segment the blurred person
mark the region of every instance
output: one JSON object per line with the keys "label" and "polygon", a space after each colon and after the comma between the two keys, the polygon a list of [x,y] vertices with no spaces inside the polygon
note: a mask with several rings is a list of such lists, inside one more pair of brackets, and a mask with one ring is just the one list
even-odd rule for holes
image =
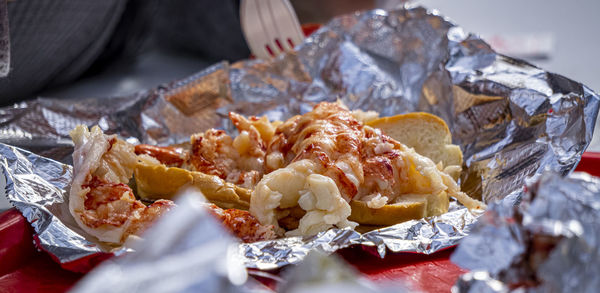
{"label": "blurred person", "polygon": [[140,51],[156,48],[186,52],[209,61],[227,60],[234,61],[249,56],[249,50],[244,40],[239,23],[239,1],[233,0],[218,1],[202,0],[125,0],[49,0],[27,1],[14,0],[2,3],[0,7],[8,25],[2,31],[9,34],[10,51],[0,53],[10,56],[10,66],[6,76],[0,78],[0,104],[5,105],[34,96],[42,90],[70,83],[83,76],[88,76],[102,71],[116,62],[133,62]]}
{"label": "blurred person", "polygon": [[[61,86],[68,86],[78,79],[93,76],[106,71],[112,66],[132,63],[144,52],[154,50],[166,50],[173,53],[199,59],[211,63],[223,60],[236,61],[251,56],[240,27],[239,14],[240,0],[213,1],[209,0],[44,0],[31,1],[21,0],[0,0],[0,21],[5,20],[0,33],[10,34],[6,43],[0,37],[0,106],[10,105],[14,102],[34,97],[41,92]],[[362,9],[368,9],[374,6],[375,0],[330,0],[326,1],[308,0],[292,1],[301,22],[325,22],[334,16]],[[2,72],[2,57],[9,57],[9,66]]]}

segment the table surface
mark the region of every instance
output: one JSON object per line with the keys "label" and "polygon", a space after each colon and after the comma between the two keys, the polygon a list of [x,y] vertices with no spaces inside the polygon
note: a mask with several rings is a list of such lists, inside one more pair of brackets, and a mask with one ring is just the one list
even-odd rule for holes
{"label": "table surface", "polygon": [[[12,209],[0,214],[0,272],[0,292],[63,292],[67,290],[81,278],[84,274],[71,272],[63,269],[45,253],[34,250],[32,235],[33,230],[18,211]],[[402,280],[404,284],[410,284],[411,288],[424,292],[448,292],[460,274],[465,272],[450,261],[449,257],[453,250],[452,248],[430,255],[425,255],[413,253],[389,253],[383,260],[378,256],[375,248],[355,246],[338,251],[338,254],[366,277],[376,282],[382,282]],[[273,288],[277,285],[270,279],[257,278],[261,282]]]}

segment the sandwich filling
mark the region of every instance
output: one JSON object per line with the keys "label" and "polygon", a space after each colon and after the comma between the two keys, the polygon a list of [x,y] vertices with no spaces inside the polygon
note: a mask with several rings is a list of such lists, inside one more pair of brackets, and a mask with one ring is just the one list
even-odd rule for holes
{"label": "sandwich filling", "polygon": [[479,208],[482,204],[462,193],[453,178],[444,171],[442,166],[419,154],[410,148],[384,134],[381,130],[365,125],[362,121],[374,119],[374,113],[350,111],[343,104],[322,102],[316,105],[311,112],[293,117],[284,122],[270,122],[264,117],[260,118],[254,117],[247,118],[231,112],[229,117],[240,133],[234,139],[221,130],[212,129],[192,136],[189,149],[182,159],[181,168],[217,176],[224,180],[252,190],[249,212],[265,225],[272,225],[281,234],[287,231],[285,235],[310,235],[333,226],[341,228],[357,226],[347,219],[351,215],[350,201],[364,202],[369,209],[379,209],[387,205],[407,201],[405,197],[414,198],[419,195],[430,200],[429,195],[445,195],[445,207],[436,209],[437,214],[447,210],[447,196],[455,197],[468,208]]}
{"label": "sandwich filling", "polygon": [[[340,103],[321,102],[306,114],[295,116],[283,122],[269,122],[266,117],[247,117],[234,113],[228,115],[240,134],[233,138],[221,130],[212,129],[193,135],[187,147],[160,147],[141,145],[134,147],[138,160],[153,161],[164,168],[146,168],[145,170],[167,170],[165,166],[183,168],[172,174],[190,173],[180,184],[200,185],[214,197],[226,196],[237,201],[234,206],[249,206],[249,212],[260,224],[273,230],[280,236],[313,235],[330,227],[353,228],[358,224],[387,225],[410,219],[438,215],[448,210],[448,197],[454,197],[470,209],[482,208],[483,204],[464,194],[446,168],[385,134],[380,129],[367,126],[364,122],[375,118],[377,113],[369,112],[351,111]],[[237,191],[240,186],[250,190],[245,198]],[[121,184],[127,182],[124,177],[109,181]],[[213,180],[194,175],[210,175]],[[405,211],[407,217],[398,217]]]}

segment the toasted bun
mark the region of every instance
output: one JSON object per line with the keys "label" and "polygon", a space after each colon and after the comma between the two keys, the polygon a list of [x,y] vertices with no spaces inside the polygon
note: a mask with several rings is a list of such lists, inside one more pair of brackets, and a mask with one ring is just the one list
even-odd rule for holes
{"label": "toasted bun", "polygon": [[[138,195],[143,198],[152,200],[157,199],[172,198],[183,186],[194,186],[200,189],[208,200],[223,208],[234,208],[247,210],[249,206],[251,191],[227,182],[215,176],[157,164],[138,163],[134,171]],[[447,125],[440,117],[426,113],[410,113],[389,117],[379,118],[365,123],[372,127],[381,129],[383,133],[408,146],[414,148],[416,152],[431,159],[436,163],[441,163],[445,168],[452,167],[459,172],[462,164],[462,153],[459,147],[451,144],[451,135]],[[414,219],[440,215],[448,211],[449,198],[447,193],[443,191],[436,194],[405,194],[396,199],[393,203],[387,204],[380,208],[370,208],[365,201],[354,200],[350,201],[351,213],[348,219],[362,225],[387,226]],[[426,184],[427,180],[419,180],[421,175],[415,170],[411,169],[413,173],[410,177],[415,180],[414,184]]]}
{"label": "toasted bun", "polygon": [[366,202],[353,200],[350,203],[352,211],[349,220],[354,221],[362,225],[388,226],[414,219],[419,219],[430,216],[441,215],[447,211],[449,203],[448,196],[444,191],[437,194],[407,194],[400,196],[394,203],[389,204],[377,209],[368,207]]}
{"label": "toasted bun", "polygon": [[412,113],[380,118],[370,121],[366,124],[372,127],[381,129],[384,134],[410,147],[414,148],[416,152],[431,159],[436,163],[442,162],[444,167],[455,165],[461,166],[463,158],[461,150],[457,145],[453,145],[450,131],[446,123],[440,118],[432,114],[421,112]]}
{"label": "toasted bun", "polygon": [[[459,175],[462,162],[462,152],[458,146],[453,145],[450,131],[446,123],[440,118],[432,114],[421,112],[396,115],[397,116],[379,118],[366,122],[366,125],[376,128],[381,129],[384,134],[412,148],[418,153],[431,159],[436,163],[441,163],[446,172],[456,179]],[[377,209],[368,207],[366,202],[353,200],[350,202],[352,213],[349,219],[364,225],[387,226],[414,219],[419,219],[424,217],[440,215],[448,211],[449,199],[446,192],[441,192],[437,194],[404,194],[394,202]],[[415,184],[421,184],[419,180],[419,174],[413,174],[412,178],[416,180]]]}
{"label": "toasted bun", "polygon": [[192,186],[197,188],[203,193],[207,200],[222,208],[228,209],[233,208],[245,210],[249,208],[250,197],[251,191],[227,182],[216,176],[182,169],[174,167],[168,167],[158,164],[150,164],[139,162],[134,169],[134,174],[137,190],[137,195],[144,199],[150,200],[165,199],[172,199],[183,186]]}

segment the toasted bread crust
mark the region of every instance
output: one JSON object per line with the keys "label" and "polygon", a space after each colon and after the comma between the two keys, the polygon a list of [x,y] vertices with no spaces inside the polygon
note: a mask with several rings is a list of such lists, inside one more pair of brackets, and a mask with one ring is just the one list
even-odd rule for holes
{"label": "toasted bread crust", "polygon": [[437,116],[426,112],[410,112],[412,113],[401,114],[393,116],[383,117],[369,121],[366,124],[372,127],[378,128],[385,127],[384,125],[392,123],[394,124],[399,123],[404,123],[413,120],[417,120],[423,123],[428,123],[432,126],[438,127],[441,131],[445,133],[443,137],[443,142],[447,144],[451,143],[451,134],[449,129],[447,125],[444,120]]}
{"label": "toasted bread crust", "polygon": [[352,211],[349,220],[354,221],[362,225],[388,226],[411,220],[421,219],[421,218],[440,215],[448,211],[449,201],[446,192],[441,192],[437,194],[407,194],[400,197],[395,203],[389,204],[377,209],[368,207],[366,202],[352,200],[350,204]]}
{"label": "toasted bread crust", "polygon": [[368,207],[366,202],[353,200],[350,202],[351,214],[348,219],[363,225],[367,225],[388,226],[414,219],[419,219],[425,217],[427,214],[427,201],[423,198],[422,200],[409,202],[408,203],[388,204],[380,208],[376,209]]}
{"label": "toasted bread crust", "polygon": [[[388,117],[384,117],[368,121],[366,125],[380,129],[388,136],[410,147],[414,148],[416,152],[430,158],[436,163],[442,163],[443,167],[456,166],[459,172],[462,164],[462,152],[458,146],[453,145],[450,131],[444,120],[437,116],[423,112],[414,112]],[[349,219],[365,225],[387,226],[414,219],[419,219],[424,217],[440,215],[448,211],[449,199],[446,192],[441,192],[437,194],[411,194],[403,195],[399,202],[386,205],[377,209],[368,207],[365,202],[351,201],[352,214]],[[451,174],[456,179],[459,174]]]}
{"label": "toasted bread crust", "polygon": [[[134,171],[137,187],[138,195],[146,199],[157,199],[172,198],[183,186],[193,186],[201,190],[208,200],[222,208],[234,208],[247,210],[249,206],[251,191],[224,181],[217,176],[161,165],[138,163]],[[408,146],[413,148],[420,154],[431,158],[435,162],[441,162],[444,167],[462,165],[462,153],[459,147],[451,144],[451,133],[445,122],[437,116],[427,113],[417,112],[376,119],[368,122],[368,126],[381,129],[383,133]],[[447,193],[443,191],[436,194],[406,194],[401,196],[391,204],[387,204],[380,208],[370,208],[365,201],[350,200],[351,214],[348,219],[363,225],[387,226],[414,219],[420,219],[424,217],[440,215],[448,211],[449,198]],[[422,138],[424,133],[430,137]],[[417,173],[413,178],[420,178]]]}
{"label": "toasted bread crust", "polygon": [[181,188],[188,186],[198,188],[203,194],[207,200],[222,208],[227,209],[234,208],[248,211],[251,191],[227,182],[216,176],[193,171],[190,171],[175,167],[167,167],[163,165],[153,164],[138,163],[134,169],[134,173],[137,189],[137,194],[143,199],[151,200],[164,199],[172,199],[178,193]]}
{"label": "toasted bread crust", "polygon": [[439,117],[429,113],[421,112],[410,113],[380,118],[368,122],[367,125],[372,127],[381,129],[383,133],[404,144],[415,149],[418,153],[432,159],[435,163],[442,162],[444,167],[454,165],[462,165],[463,156],[459,147],[452,144],[452,138],[450,130],[444,120]]}

